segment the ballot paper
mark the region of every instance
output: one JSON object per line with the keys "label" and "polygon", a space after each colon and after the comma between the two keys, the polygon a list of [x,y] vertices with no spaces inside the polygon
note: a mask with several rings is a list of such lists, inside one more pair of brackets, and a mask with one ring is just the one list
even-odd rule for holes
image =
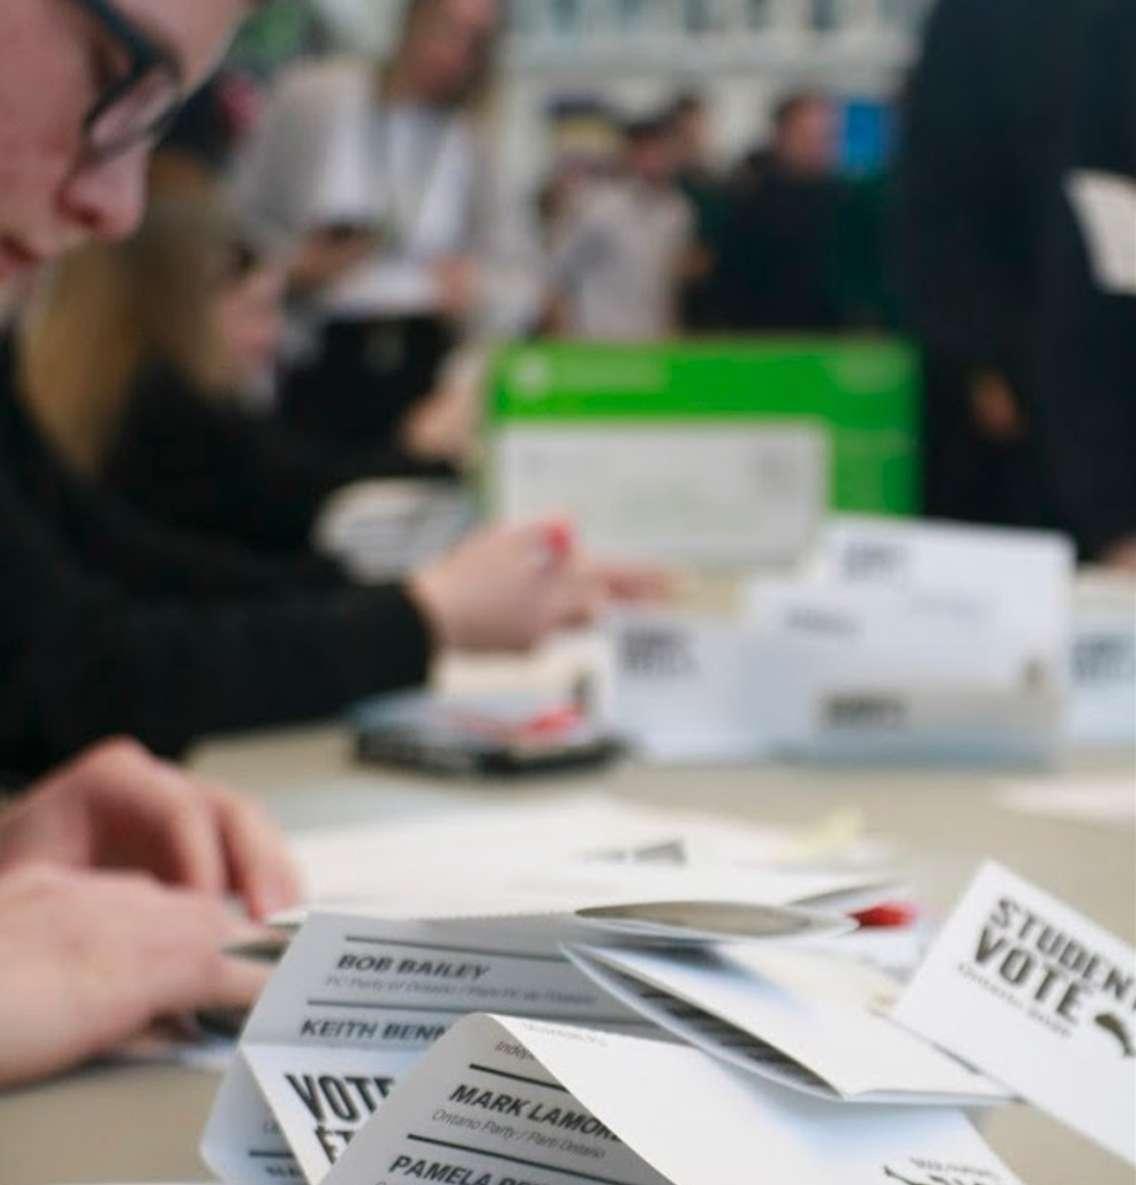
{"label": "ballot paper", "polygon": [[[597,795],[570,795],[522,805],[478,805],[477,811],[448,808],[444,817],[373,828],[326,829],[301,837],[295,844],[310,903],[322,909],[416,918],[563,911],[586,906],[650,899],[750,900],[782,905],[807,905],[817,894],[845,893],[849,911],[894,883],[894,878],[872,866],[834,874],[793,867],[794,833],[724,821],[690,812],[650,811]],[[275,916],[274,923],[294,926],[304,919],[306,908]],[[460,850],[460,860],[444,857]]]}
{"label": "ballot paper", "polygon": [[1132,1163],[1136,1163],[1136,951],[1049,894],[992,862],[980,869],[895,1010],[895,1020],[1017,1090],[1023,1098]]}
{"label": "ballot paper", "polygon": [[1124,779],[1057,779],[1047,782],[1009,783],[998,792],[997,801],[1000,808],[1026,814],[1046,816],[1067,821],[1093,824],[1110,828],[1121,826],[1136,829],[1136,768]]}
{"label": "ballot paper", "polygon": [[360,1127],[428,1047],[465,1014],[490,1009],[549,1019],[642,1030],[652,1027],[642,1017],[609,998],[562,955],[556,929],[540,924],[406,922],[315,914],[296,936],[251,1016],[206,1128],[201,1152],[206,1162],[229,1185],[260,1185],[286,1175],[317,1185]]}
{"label": "ballot paper", "polygon": [[208,1164],[231,1185],[269,1181],[281,1163],[296,1164],[310,1185],[316,1185],[358,1129],[426,1049],[463,1015],[489,1009],[521,1016],[630,1030],[654,1029],[653,1023],[607,994],[565,956],[563,943],[664,941],[671,945],[721,940],[727,934],[779,941],[840,935],[855,926],[838,912],[842,905],[884,892],[835,876],[739,873],[714,878],[679,870],[587,867],[556,872],[542,900],[557,902],[559,913],[406,922],[374,915],[312,915],[291,944],[250,1019],[205,1134],[202,1152]]}
{"label": "ballot paper", "polygon": [[829,464],[826,429],[812,422],[701,424],[690,422],[616,422],[607,419],[590,423],[518,423],[501,429],[494,443],[494,501],[504,518],[529,518],[549,513],[571,513],[590,549],[596,553],[717,570],[739,570],[795,562],[812,541],[827,506]]}
{"label": "ballot paper", "polygon": [[886,1016],[900,986],[883,972],[829,955],[790,947],[779,949],[727,946],[676,951],[575,946],[568,949],[576,964],[615,997],[674,1035],[735,1066],[788,1087],[831,1100],[909,1105],[989,1106],[1011,1101],[1011,1093],[892,1023]]}
{"label": "ballot paper", "polygon": [[951,1109],[848,1107],[803,1096],[743,1074],[689,1047],[501,1016],[479,1015],[467,1018],[443,1039],[360,1134],[327,1179],[328,1185],[391,1185],[405,1181],[449,1181],[466,1185],[561,1185],[572,1181],[606,1185],[752,1185],[756,1180],[801,1185],[1014,1185],[1015,1179],[961,1114]]}

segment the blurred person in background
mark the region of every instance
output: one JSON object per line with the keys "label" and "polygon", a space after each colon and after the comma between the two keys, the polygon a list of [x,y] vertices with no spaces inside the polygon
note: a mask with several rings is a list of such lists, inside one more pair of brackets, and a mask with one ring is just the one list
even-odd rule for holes
{"label": "blurred person in background", "polygon": [[[0,964],[5,970],[0,1007],[0,1088],[62,1070],[144,1029],[153,1020],[203,1008],[249,1006],[266,980],[266,969],[224,955],[224,949],[262,934],[226,905],[225,895],[238,896],[250,915],[259,919],[296,902],[299,886],[280,837],[258,808],[156,760],[132,741],[114,740],[98,746],[29,789],[21,802],[0,812]],[[112,238],[128,233],[141,213],[147,150],[176,104],[202,79],[247,5],[236,0],[5,0],[0,18],[0,304],[27,285],[44,262],[90,237]],[[117,647],[104,588],[80,581],[61,542],[31,511],[24,493],[0,464],[0,558],[5,576],[0,601],[0,701],[6,741],[22,723],[39,728],[27,698],[47,691],[33,675],[43,648],[86,673],[94,694],[101,680],[91,660],[105,668],[102,694],[114,695],[115,664],[131,662]],[[102,629],[108,642],[90,656],[71,649]]]}
{"label": "blurred person in background", "polygon": [[1004,0],[993,6],[974,0],[942,0],[932,16],[921,60],[909,85],[901,159],[901,229],[907,302],[926,351],[926,510],[933,515],[1019,526],[1058,527],[1073,533],[1083,558],[1136,567],[1136,469],[1131,460],[1136,431],[1136,343],[1133,292],[1108,283],[1095,255],[1092,203],[1080,186],[1090,176],[1130,185],[1136,173],[1135,11],[1126,0]]}
{"label": "blurred person in background", "polygon": [[[295,457],[282,461],[214,410],[194,405],[193,377],[172,382],[173,418],[163,425],[160,407],[166,380],[151,370],[149,391],[129,387],[133,339],[97,339],[106,352],[98,373],[122,377],[74,425],[66,419],[84,388],[99,396],[97,377],[83,370],[69,384],[65,363],[35,331],[36,310],[29,339],[0,349],[0,465],[16,502],[20,527],[35,538],[42,566],[14,560],[5,589],[4,645],[13,657],[2,691],[0,766],[33,773],[100,737],[128,732],[164,755],[177,755],[194,739],[217,732],[326,717],[364,695],[423,683],[434,654],[444,648],[525,649],[558,627],[587,620],[603,595],[603,579],[574,546],[552,548],[547,539],[561,524],[489,528],[399,583],[355,588],[335,565],[315,556],[255,551],[243,540],[176,529],[155,521],[96,480],[101,444],[111,446],[127,421],[115,419],[115,397],[145,398],[151,438],[182,423],[220,444],[220,462],[234,481],[242,447],[263,477],[290,472],[301,505],[290,512],[272,507],[272,491],[258,493],[256,507],[235,517],[244,533],[297,532],[313,489],[295,478]],[[214,516],[240,491],[193,490],[196,478],[209,482],[210,457],[187,456],[166,436],[161,453],[131,462],[136,474],[151,465],[187,465],[187,514]],[[223,350],[192,359],[200,382],[215,361],[218,381],[229,379],[228,367],[249,362]],[[222,292],[218,309],[232,313],[232,301]]]}
{"label": "blurred person in background", "polygon": [[322,566],[310,552],[313,527],[329,496],[351,482],[384,477],[454,477],[454,471],[440,456],[414,455],[419,439],[429,437],[425,405],[410,418],[406,450],[331,450],[306,439],[268,415],[245,410],[276,372],[283,331],[284,261],[205,190],[193,199],[164,199],[152,204],[141,232],[125,245],[94,244],[63,261],[32,303],[24,320],[20,393],[41,432],[74,471],[116,493],[154,524],[248,547],[259,558],[296,559],[300,570]]}
{"label": "blurred person in background", "polygon": [[715,277],[716,299],[723,326],[733,331],[754,332],[773,330],[829,331],[840,327],[842,319],[838,295],[837,258],[841,213],[847,199],[846,187],[837,172],[839,156],[839,117],[833,100],[820,93],[800,92],[786,97],[776,106],[772,144],[748,154],[736,171],[722,221],[721,237],[726,249],[721,252]]}
{"label": "blurred person in background", "polygon": [[455,346],[477,303],[481,280],[476,254],[485,221],[483,158],[476,126],[487,92],[501,12],[497,0],[408,0],[393,56],[386,66],[366,59],[303,63],[284,74],[238,167],[237,188],[243,209],[255,219],[301,240],[289,277],[300,350],[281,393],[281,413],[304,433],[353,446],[363,439],[377,445],[394,438],[408,409],[433,390],[442,362]]}
{"label": "blurred person in background", "polygon": [[579,190],[563,213],[551,243],[552,328],[563,336],[593,340],[656,341],[672,335],[678,327],[678,301],[680,286],[695,269],[694,214],[690,203],[676,186],[674,142],[670,123],[663,115],[632,122],[625,129],[624,168],[617,177],[591,181]]}
{"label": "blurred person in background", "polygon": [[690,272],[680,295],[680,320],[685,330],[696,331],[716,328],[719,318],[714,305],[714,292],[711,280],[722,246],[722,230],[726,198],[724,178],[714,166],[712,157],[710,112],[706,99],[697,92],[686,92],[675,100],[667,115],[673,141],[676,184],[691,204],[695,217],[695,246],[692,253]]}

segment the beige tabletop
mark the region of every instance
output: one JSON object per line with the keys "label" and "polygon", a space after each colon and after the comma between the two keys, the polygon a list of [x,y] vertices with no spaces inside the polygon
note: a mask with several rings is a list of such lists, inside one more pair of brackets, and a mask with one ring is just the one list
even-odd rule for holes
{"label": "beige tabletop", "polygon": [[[805,823],[847,806],[862,811],[868,832],[893,838],[906,859],[923,900],[936,912],[947,908],[979,860],[992,855],[1043,885],[1130,942],[1136,940],[1136,834],[1126,825],[1067,820],[1007,810],[998,800],[999,779],[953,772],[923,773],[770,768],[652,768],[631,764],[601,776],[489,788],[495,798],[599,787],[636,802],[697,808],[760,823]],[[63,1185],[67,1183],[207,1180],[195,1149],[218,1081],[213,1074],[174,1067],[99,1067],[32,1089],[0,1094],[0,1185]],[[286,826],[293,828],[383,817],[413,801],[440,807],[460,788],[402,775],[380,775],[351,766],[346,736],[334,729],[318,729],[240,739],[210,746],[197,755],[196,768],[262,798]],[[998,1112],[984,1129],[995,1148],[1028,1185],[1133,1185],[1132,1170],[1045,1118],[1025,1108]],[[1081,761],[1059,778],[1070,783],[1102,777],[1136,779],[1132,757]]]}

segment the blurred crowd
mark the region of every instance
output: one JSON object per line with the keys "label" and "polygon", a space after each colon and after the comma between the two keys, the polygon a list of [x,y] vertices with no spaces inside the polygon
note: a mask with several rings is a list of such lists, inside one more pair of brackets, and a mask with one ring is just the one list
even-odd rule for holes
{"label": "blurred crowd", "polygon": [[593,95],[563,101],[549,112],[553,149],[546,182],[520,203],[501,193],[492,150],[494,74],[503,8],[494,0],[409,0],[389,57],[301,56],[268,79],[225,68],[181,110],[157,146],[142,229],[121,243],[109,227],[23,294],[0,360],[0,448],[12,523],[37,538],[7,591],[23,630],[0,721],[0,750],[8,767],[35,770],[101,736],[126,731],[171,754],[206,732],[326,715],[363,694],[421,683],[438,647],[524,648],[562,624],[586,619],[607,596],[640,596],[664,585],[664,574],[598,564],[561,523],[488,528],[379,585],[365,587],[315,540],[327,502],[343,488],[399,480],[460,486],[477,457],[488,342],[525,336],[647,343],[688,335],[719,343],[762,334],[908,333],[925,355],[925,510],[933,516],[1069,530],[1087,559],[1132,566],[1136,549],[1132,295],[1101,289],[1067,194],[1082,174],[1131,172],[1136,112],[1117,46],[1132,40],[1126,10],[1101,0],[1089,12],[1071,0],[941,0],[898,109],[899,141],[878,170],[853,175],[842,165],[843,105],[819,89],[792,89],[775,104],[764,136],[732,162],[716,159],[713,105],[689,89],[651,112],[618,113]]}

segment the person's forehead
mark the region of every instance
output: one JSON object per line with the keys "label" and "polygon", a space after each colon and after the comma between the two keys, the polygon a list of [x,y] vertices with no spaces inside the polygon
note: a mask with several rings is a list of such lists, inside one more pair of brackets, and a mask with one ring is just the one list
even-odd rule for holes
{"label": "person's forehead", "polygon": [[252,0],[117,0],[116,6],[128,18],[169,52],[179,64],[187,84],[196,86],[215,65],[240,20],[249,14],[255,6]]}

